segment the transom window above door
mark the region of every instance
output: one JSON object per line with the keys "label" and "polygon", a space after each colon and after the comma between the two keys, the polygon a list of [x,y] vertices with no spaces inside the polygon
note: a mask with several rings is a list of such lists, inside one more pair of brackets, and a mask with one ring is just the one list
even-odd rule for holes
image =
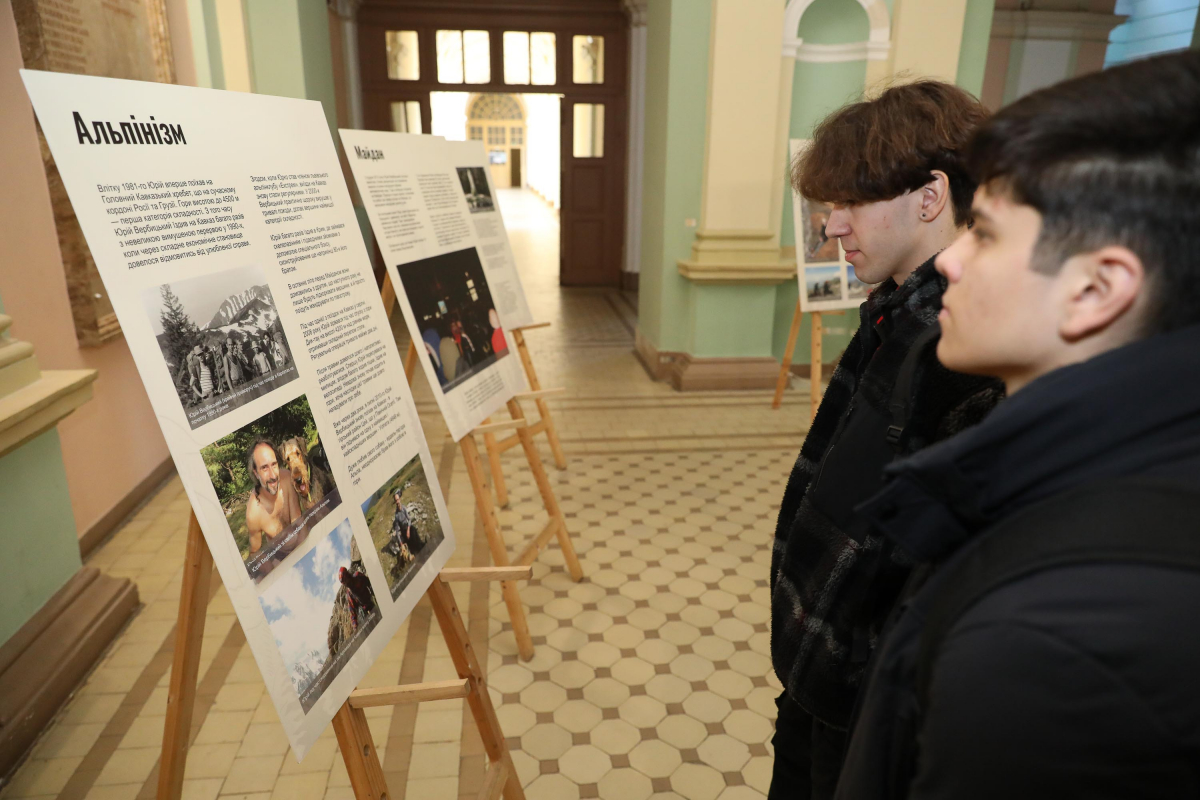
{"label": "transom window above door", "polygon": [[476,30],[438,30],[435,35],[437,74],[438,82],[446,84],[485,84],[491,82],[490,65],[490,39],[488,31]]}
{"label": "transom window above door", "polygon": [[504,69],[504,83],[514,85],[554,85],[556,81],[556,34],[549,32],[504,31],[503,37]]}
{"label": "transom window above door", "polygon": [[388,77],[393,80],[420,80],[419,65],[418,33],[414,31],[387,31],[385,37]]}

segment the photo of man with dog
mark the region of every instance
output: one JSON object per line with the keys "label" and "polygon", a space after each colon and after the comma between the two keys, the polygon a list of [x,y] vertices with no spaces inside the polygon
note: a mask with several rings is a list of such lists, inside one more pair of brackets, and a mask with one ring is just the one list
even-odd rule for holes
{"label": "photo of man with dog", "polygon": [[259,582],[304,541],[310,529],[340,504],[340,493],[336,487],[307,398],[303,395],[200,450],[233,537],[252,580]]}
{"label": "photo of man with dog", "polygon": [[192,430],[297,378],[297,371],[265,276],[258,267],[249,266],[153,287],[143,292],[143,301],[165,363]]}
{"label": "photo of man with dog", "polygon": [[509,353],[507,347],[498,349],[497,342],[504,343],[503,334],[495,336],[500,329],[499,319],[476,247],[414,261],[397,267],[405,294],[414,313],[424,342],[426,356],[430,360],[443,393],[447,393]]}
{"label": "photo of man with dog", "polygon": [[362,508],[393,599],[397,599],[419,569],[429,558],[444,538],[441,525],[426,476],[418,454],[361,504]]}

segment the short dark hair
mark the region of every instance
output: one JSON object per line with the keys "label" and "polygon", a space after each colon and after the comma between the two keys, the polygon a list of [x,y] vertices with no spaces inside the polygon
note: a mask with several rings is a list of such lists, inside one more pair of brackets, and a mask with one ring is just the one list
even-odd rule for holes
{"label": "short dark hair", "polygon": [[1200,51],[1159,56],[1069,80],[1031,94],[1006,107],[980,129],[967,149],[968,167],[979,184],[1040,212],[1043,226],[1034,251],[1033,268],[1054,274],[1068,257],[1114,244],[1127,247],[1142,259],[1153,300],[1142,331],[1146,334],[1169,331],[1200,321]]}
{"label": "short dark hair", "polygon": [[926,80],[890,87],[876,98],[847,105],[824,119],[815,130],[812,143],[792,164],[791,184],[803,197],[846,206],[888,200],[922,187],[932,179],[932,171],[940,170],[948,176],[955,224],[969,224],[975,186],[963,163],[962,150],[977,127],[987,118],[988,111],[975,97],[958,87],[940,81]]}

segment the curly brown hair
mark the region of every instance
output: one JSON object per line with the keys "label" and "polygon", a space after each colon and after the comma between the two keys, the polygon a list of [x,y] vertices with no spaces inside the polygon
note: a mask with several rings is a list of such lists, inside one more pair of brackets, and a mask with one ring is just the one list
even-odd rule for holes
{"label": "curly brown hair", "polygon": [[791,185],[802,195],[813,200],[842,205],[852,205],[888,200],[919,188],[930,181],[932,171],[940,170],[948,176],[955,224],[969,224],[975,184],[964,164],[963,150],[976,128],[986,120],[989,112],[975,97],[958,87],[932,79],[890,87],[876,98],[847,105],[824,119],[815,129],[812,144],[798,155],[791,167]]}

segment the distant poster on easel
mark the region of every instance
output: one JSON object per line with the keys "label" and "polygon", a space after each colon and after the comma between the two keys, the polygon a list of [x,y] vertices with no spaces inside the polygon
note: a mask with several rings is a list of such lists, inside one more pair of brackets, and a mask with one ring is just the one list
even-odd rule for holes
{"label": "distant poster on easel", "polygon": [[[832,208],[827,204],[805,198],[793,189],[793,219],[797,261],[801,311],[806,312],[858,308],[873,287],[856,278],[853,266],[847,262],[839,241],[827,234],[826,228]],[[790,160],[793,164],[798,154],[810,143],[806,140],[791,139],[789,143]]]}
{"label": "distant poster on easel", "polygon": [[457,442],[518,394],[528,385],[508,329],[531,322],[487,171],[484,153],[467,154],[461,144],[433,136],[350,130],[340,130],[343,145],[421,364],[452,436]]}
{"label": "distant poster on easel", "polygon": [[287,98],[23,70],[23,79],[209,548],[296,755],[302,759],[449,558],[455,542],[449,519],[320,103]]}

